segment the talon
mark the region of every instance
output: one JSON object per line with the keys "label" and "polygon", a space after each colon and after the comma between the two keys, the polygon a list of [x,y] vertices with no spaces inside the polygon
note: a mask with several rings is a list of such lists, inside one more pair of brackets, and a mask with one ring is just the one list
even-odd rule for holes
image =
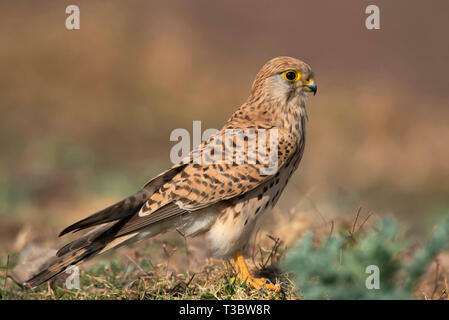
{"label": "talon", "polygon": [[[263,288],[275,291],[280,293],[280,287],[271,283],[268,279],[262,278],[255,278],[249,274],[247,266],[241,253],[238,250],[234,255],[234,259],[236,264],[237,274],[237,278],[243,282],[247,283],[253,287],[258,290]],[[235,277],[230,279],[234,282]]]}

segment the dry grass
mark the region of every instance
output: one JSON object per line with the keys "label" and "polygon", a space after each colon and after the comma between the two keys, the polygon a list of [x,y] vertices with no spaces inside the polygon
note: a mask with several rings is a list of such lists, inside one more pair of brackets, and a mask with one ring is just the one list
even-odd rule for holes
{"label": "dry grass", "polygon": [[[271,214],[278,219],[267,217],[264,228],[258,229],[252,240],[248,262],[251,269],[256,276],[262,276],[281,286],[280,293],[264,290],[256,290],[239,281],[231,280],[236,273],[231,262],[206,258],[202,246],[202,238],[187,242],[174,232],[138,243],[133,248],[120,248],[83,264],[80,268],[80,290],[68,290],[65,285],[66,275],[62,275],[36,289],[22,288],[10,279],[5,277],[19,261],[19,253],[14,251],[15,246],[11,246],[10,253],[2,252],[0,256],[0,291],[1,299],[302,299],[300,292],[295,286],[291,275],[283,272],[281,268],[285,252],[306,229],[314,229],[317,243],[335,232],[341,233],[350,237],[364,233],[365,229],[372,228],[376,219],[372,214],[359,209],[354,212],[351,219],[325,219],[318,215],[316,219],[292,219],[301,223],[292,223],[288,216],[278,211]],[[449,255],[445,253],[438,257],[415,289],[414,296],[418,299],[448,299]],[[283,239],[267,234],[267,229],[283,235]],[[16,241],[24,236],[22,231],[17,234]],[[409,259],[407,254],[400,259]]]}
{"label": "dry grass", "polygon": [[11,260],[17,260],[17,256],[7,256],[8,261],[1,259],[3,270],[1,276],[1,286],[0,293],[2,299],[294,299],[298,298],[295,288],[288,276],[280,271],[279,264],[283,251],[278,249],[281,244],[279,239],[273,239],[273,245],[270,251],[259,247],[260,254],[252,259],[256,265],[252,265],[252,269],[257,276],[263,276],[275,283],[279,284],[282,292],[275,292],[267,290],[256,290],[237,280],[231,280],[236,274],[231,262],[208,259],[199,272],[186,271],[179,273],[175,270],[179,261],[176,246],[169,251],[164,245],[161,250],[165,256],[164,262],[154,263],[149,258],[159,249],[155,247],[145,248],[142,243],[135,249],[124,248],[110,253],[106,257],[101,257],[88,262],[80,268],[80,290],[68,290],[65,285],[66,274],[57,277],[53,280],[35,289],[21,287],[11,280],[5,278],[9,269],[16,263]]}

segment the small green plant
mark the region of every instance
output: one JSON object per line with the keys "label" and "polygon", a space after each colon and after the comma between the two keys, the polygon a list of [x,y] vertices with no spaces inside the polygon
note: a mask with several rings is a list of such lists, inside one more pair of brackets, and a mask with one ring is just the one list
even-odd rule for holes
{"label": "small green plant", "polygon": [[[416,283],[426,270],[436,255],[441,251],[449,249],[449,219],[444,220],[435,230],[431,239],[427,245],[414,253],[408,261],[404,263],[404,256],[410,247],[399,231],[395,220],[386,217],[378,224],[377,228],[371,228],[361,239],[355,239],[352,232],[349,236],[339,235],[331,236],[322,242],[319,247],[313,246],[313,233],[307,233],[299,244],[288,252],[285,263],[285,268],[294,274],[296,284],[305,299],[413,299],[412,292]],[[366,283],[372,280],[369,266],[374,266],[378,271],[378,285],[374,288]]]}

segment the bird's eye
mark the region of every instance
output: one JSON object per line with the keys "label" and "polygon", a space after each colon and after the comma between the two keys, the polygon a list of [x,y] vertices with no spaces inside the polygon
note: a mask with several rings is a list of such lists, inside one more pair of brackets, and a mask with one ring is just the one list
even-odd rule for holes
{"label": "bird's eye", "polygon": [[294,82],[298,81],[301,77],[301,75],[297,72],[293,70],[289,70],[282,73],[283,78],[287,80],[287,81]]}

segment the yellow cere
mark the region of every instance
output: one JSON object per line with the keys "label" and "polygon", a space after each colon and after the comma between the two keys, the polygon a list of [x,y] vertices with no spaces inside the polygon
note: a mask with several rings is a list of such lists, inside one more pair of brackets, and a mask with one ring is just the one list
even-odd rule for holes
{"label": "yellow cere", "polygon": [[310,78],[306,80],[305,83],[306,84],[308,85],[313,83],[313,80],[314,79]]}

